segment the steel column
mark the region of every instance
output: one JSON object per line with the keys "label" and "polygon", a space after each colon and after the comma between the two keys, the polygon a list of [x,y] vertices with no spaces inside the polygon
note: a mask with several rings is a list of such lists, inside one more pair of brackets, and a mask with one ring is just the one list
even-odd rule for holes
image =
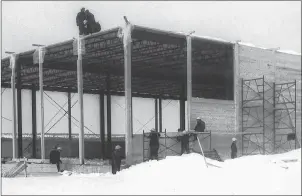
{"label": "steel column", "polygon": [[239,46],[238,42],[236,42],[233,47],[234,52],[233,50],[234,66],[233,70],[234,72],[234,82],[233,86],[234,90],[233,89],[234,94],[235,112],[235,132],[239,132],[240,128],[239,122],[240,110],[240,100],[239,102],[240,93],[243,93],[243,88],[241,92],[240,91],[240,79],[239,54]]}
{"label": "steel column", "polygon": [[[297,131],[296,126],[297,126],[296,121],[296,114],[297,106],[296,108],[297,102],[296,103],[297,91],[297,84],[296,83],[297,83],[295,79],[295,102],[294,101],[295,105],[294,109],[295,111],[295,123],[294,121],[295,125],[294,123],[295,127],[295,150],[297,147],[297,143],[298,139],[296,129]],[[290,119],[291,121],[291,118]]]}
{"label": "steel column", "polygon": [[16,91],[15,87],[16,81],[15,83],[16,75],[15,77],[16,67],[16,56],[15,54],[11,54],[10,61],[11,66],[12,70],[11,82],[12,94],[12,102],[13,102],[12,106],[13,122],[12,139],[12,158],[14,159],[18,158],[16,156],[16,138],[17,126],[18,121],[17,123],[16,104]]}
{"label": "steel column", "polygon": [[265,89],[264,84],[265,86],[264,78],[264,74],[263,77],[263,92],[262,94],[263,98],[262,102],[263,101],[262,105],[263,115],[263,123],[262,121],[263,125],[263,154],[265,154],[265,97],[264,92],[265,94]]}
{"label": "steel column", "polygon": [[275,153],[276,139],[276,131],[275,127],[276,119],[275,120],[276,116],[276,110],[275,112],[276,104],[276,94],[275,90],[276,86],[274,81],[273,86],[273,153]]}
{"label": "steel column", "polygon": [[105,114],[104,105],[105,107],[104,100],[104,93],[102,93],[104,92],[100,93],[99,106],[100,106],[99,110],[100,108],[100,131],[101,147],[101,156],[104,161],[105,159],[105,141],[106,143],[105,138]]}
{"label": "steel column", "polygon": [[181,87],[180,102],[180,128],[182,131],[185,130],[185,120],[186,122],[185,115],[185,85],[182,81]]}
{"label": "steel column", "polygon": [[22,87],[21,80],[21,65],[18,63],[16,67],[17,77],[16,85],[17,87],[17,110],[18,130],[18,157],[21,158],[23,157],[23,152],[22,135],[22,92],[21,85]]}
{"label": "steel column", "polygon": [[131,51],[132,47],[131,36],[132,27],[130,23],[127,23],[125,28],[123,30],[124,35],[123,39],[124,49],[124,65],[125,93],[125,108],[126,106],[125,115],[125,131],[126,161],[126,165],[129,165],[128,166],[132,165],[132,133],[133,135],[132,128],[132,98],[131,77]]}
{"label": "steel column", "polygon": [[71,109],[71,93],[69,90],[68,95],[68,122],[69,136],[69,140],[73,139],[72,138],[71,136],[72,134],[72,127],[71,123],[72,125],[71,116],[72,118]]}
{"label": "steel column", "polygon": [[162,98],[160,97],[158,101],[160,102],[158,102],[159,106],[159,132],[162,132]]}
{"label": "steel column", "polygon": [[36,89],[34,85],[32,87],[32,157],[35,158],[36,158],[36,139],[37,129],[36,112]]}
{"label": "steel column", "polygon": [[79,35],[78,42],[78,51],[77,70],[77,76],[78,96],[79,106],[80,116],[80,120],[79,125],[80,123],[79,141],[79,158],[80,164],[84,164],[84,156],[85,158],[84,151],[84,121],[83,102],[83,76],[82,57],[82,39]]}
{"label": "steel column", "polygon": [[188,122],[187,126],[189,131],[191,130],[190,119],[191,121],[191,110],[192,92],[192,51],[191,36],[189,35],[186,40],[187,40],[187,124]]}
{"label": "steel column", "polygon": [[111,157],[112,153],[112,144],[111,127],[111,100],[110,83],[110,75],[108,74],[106,79],[107,97],[107,128],[107,156],[108,154],[109,158],[113,158]]}
{"label": "steel column", "polygon": [[154,101],[155,101],[155,129],[158,133],[159,132],[158,125],[158,101],[156,97]]}

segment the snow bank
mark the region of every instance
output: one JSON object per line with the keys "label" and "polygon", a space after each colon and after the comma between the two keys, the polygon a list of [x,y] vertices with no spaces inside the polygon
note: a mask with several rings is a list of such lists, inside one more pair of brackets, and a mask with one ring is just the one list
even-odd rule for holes
{"label": "snow bank", "polygon": [[[3,194],[67,194],[86,195],[107,194],[111,195],[116,194],[133,195],[142,194],[170,194],[181,195],[197,194],[199,195],[206,194],[213,195],[222,194],[226,195],[233,194],[249,195],[254,194],[270,194],[274,195],[291,194],[301,194],[301,149],[284,154],[264,156],[260,155],[242,157],[234,160],[228,160],[223,163],[207,159],[210,163],[221,166],[222,168],[211,167],[207,168],[204,163],[204,158],[198,154],[192,154],[175,157],[168,157],[164,160],[160,161],[150,161],[131,167],[120,172],[116,175],[111,175],[111,173],[101,174],[74,174],[69,176],[70,172],[64,172],[62,176],[56,177],[37,177],[25,178],[3,179]],[[291,162],[285,162],[282,160],[296,160]]]}

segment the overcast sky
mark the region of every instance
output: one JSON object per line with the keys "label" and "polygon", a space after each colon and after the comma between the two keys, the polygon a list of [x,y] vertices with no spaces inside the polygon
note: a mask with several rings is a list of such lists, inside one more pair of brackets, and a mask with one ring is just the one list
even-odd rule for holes
{"label": "overcast sky", "polygon": [[264,2],[260,1],[248,2],[229,2],[179,1],[175,2],[167,1],[160,2],[130,1],[78,1],[70,2],[50,1],[46,2],[40,1],[24,2],[2,1],[2,58],[5,50],[9,51],[20,52],[33,49],[32,44],[34,43],[46,45],[63,41],[76,36],[78,31],[75,21],[75,18],[81,7],[87,8],[94,14],[96,19],[101,23],[102,29],[106,29],[123,25],[123,17],[125,14],[132,23],[158,29],[188,32],[192,30],[196,30],[196,35],[200,35],[216,37],[231,41],[240,40],[259,46],[269,48],[280,47],[284,50],[292,50],[301,53],[301,1],[295,1],[291,2],[287,1],[272,1]]}

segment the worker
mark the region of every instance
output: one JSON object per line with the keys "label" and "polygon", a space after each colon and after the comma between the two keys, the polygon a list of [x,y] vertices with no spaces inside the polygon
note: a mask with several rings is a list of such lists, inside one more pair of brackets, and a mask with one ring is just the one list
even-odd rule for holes
{"label": "worker", "polygon": [[155,128],[151,129],[150,135],[147,137],[150,138],[149,146],[150,148],[150,159],[153,160],[155,159],[158,160],[158,156],[159,144],[160,133],[156,132]]}
{"label": "worker", "polygon": [[87,34],[87,28],[86,24],[87,22],[86,17],[85,8],[82,8],[80,12],[77,15],[76,19],[76,23],[79,28],[79,35],[83,35]]}
{"label": "worker", "polygon": [[60,164],[62,164],[62,161],[60,159],[60,154],[62,149],[60,147],[56,146],[55,147],[54,146],[50,152],[50,163],[52,164],[56,164],[58,172],[61,172],[60,168]]}
{"label": "worker", "polygon": [[116,174],[117,171],[120,171],[121,163],[122,156],[121,147],[122,146],[119,145],[115,146],[115,149],[112,154],[112,174]]}
{"label": "worker", "polygon": [[232,138],[231,151],[231,158],[233,159],[237,158],[237,147],[236,143],[237,139],[236,138]]}
{"label": "worker", "polygon": [[94,27],[96,24],[94,15],[87,9],[86,11],[85,9],[85,13],[87,21],[87,34],[91,34],[95,32],[93,32]]}
{"label": "worker", "polygon": [[189,140],[190,136],[188,132],[184,130],[182,133],[181,140],[181,154],[185,153],[183,152],[190,153],[189,146]]}
{"label": "worker", "polygon": [[196,122],[197,120],[197,123],[194,129],[196,132],[204,132],[206,127],[205,126],[205,122],[201,120],[201,117],[197,117]]}

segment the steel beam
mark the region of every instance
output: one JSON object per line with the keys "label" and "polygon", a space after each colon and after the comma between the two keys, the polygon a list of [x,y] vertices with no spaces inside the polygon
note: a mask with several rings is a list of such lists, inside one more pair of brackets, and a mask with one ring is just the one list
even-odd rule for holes
{"label": "steel beam", "polygon": [[99,104],[100,108],[99,107],[100,111],[100,131],[101,147],[101,156],[104,161],[106,157],[105,155],[106,155],[105,147],[106,149],[105,145],[106,141],[105,140],[105,109],[104,105],[105,107],[104,100],[104,94],[102,91],[100,94]]}

